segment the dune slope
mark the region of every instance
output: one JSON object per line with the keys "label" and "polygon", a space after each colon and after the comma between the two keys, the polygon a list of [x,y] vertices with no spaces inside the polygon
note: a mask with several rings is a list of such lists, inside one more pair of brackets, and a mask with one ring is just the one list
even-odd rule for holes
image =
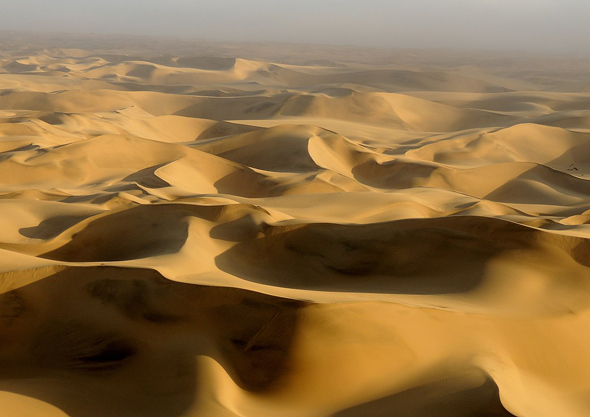
{"label": "dune slope", "polygon": [[590,415],[590,334],[590,98],[584,71],[568,72],[564,65],[585,69],[585,61],[558,62],[552,58],[467,57],[459,53],[366,51],[347,54],[335,47],[206,45],[183,46],[68,39],[22,43],[0,38],[0,259],[0,416],[5,417],[361,417],[493,417],[580,417]]}

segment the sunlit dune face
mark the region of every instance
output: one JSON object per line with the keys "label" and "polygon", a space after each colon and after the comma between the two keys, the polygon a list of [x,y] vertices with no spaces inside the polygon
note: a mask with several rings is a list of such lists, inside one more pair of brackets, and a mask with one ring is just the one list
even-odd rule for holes
{"label": "sunlit dune face", "polygon": [[[39,39],[0,32],[0,417],[262,417],[581,417],[590,414],[590,341],[590,60],[574,57],[444,50],[379,50],[321,45],[257,45],[91,36]],[[163,12],[172,3],[159,1]]]}

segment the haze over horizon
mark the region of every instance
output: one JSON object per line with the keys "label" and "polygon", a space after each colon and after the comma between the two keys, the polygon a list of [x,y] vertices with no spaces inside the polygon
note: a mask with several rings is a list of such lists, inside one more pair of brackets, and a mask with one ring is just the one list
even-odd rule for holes
{"label": "haze over horizon", "polygon": [[522,50],[544,53],[560,52],[571,53],[586,53],[590,48],[590,38],[587,34],[586,23],[590,15],[590,3],[579,0],[483,0],[476,2],[465,0],[418,0],[410,2],[399,0],[372,0],[361,2],[328,0],[320,2],[303,0],[287,3],[268,0],[251,0],[247,2],[228,0],[193,2],[186,0],[173,0],[165,2],[154,0],[137,0],[90,2],[83,3],[71,0],[58,0],[40,3],[35,0],[24,0],[18,3],[13,2],[3,6],[4,15],[11,19],[2,26],[6,30],[169,36],[214,41],[271,41],[301,43],[340,44],[376,47]]}
{"label": "haze over horizon", "polygon": [[590,417],[590,151],[590,51],[585,27],[590,5],[572,0],[436,0],[298,1],[174,0],[12,1],[0,8],[6,21],[0,28],[0,417]]}

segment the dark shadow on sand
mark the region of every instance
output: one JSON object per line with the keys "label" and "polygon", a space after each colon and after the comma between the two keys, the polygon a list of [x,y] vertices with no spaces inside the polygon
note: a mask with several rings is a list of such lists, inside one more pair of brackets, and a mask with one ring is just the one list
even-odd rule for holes
{"label": "dark shadow on sand", "polygon": [[288,363],[293,336],[297,327],[298,313],[303,303],[236,289],[199,286],[168,281],[155,271],[106,267],[70,268],[35,283],[0,296],[0,338],[4,342],[0,354],[0,389],[36,398],[54,405],[73,417],[175,417],[184,415],[197,399],[199,368],[195,358],[200,355],[212,357],[223,366],[240,387],[249,391],[264,392],[279,383]]}
{"label": "dark shadow on sand", "polygon": [[[256,233],[241,232],[242,240],[229,250],[216,258],[216,264],[221,270],[254,282],[289,288],[349,292],[415,294],[436,294],[465,292],[477,287],[483,278],[489,261],[495,257],[510,251],[535,250],[537,231],[511,222],[490,218],[462,216],[430,219],[414,219],[366,225],[311,224],[291,226],[257,226]],[[210,236],[236,241],[240,237],[230,231],[237,226],[235,222],[214,227]],[[247,228],[249,223],[244,221],[239,224],[242,229]]]}

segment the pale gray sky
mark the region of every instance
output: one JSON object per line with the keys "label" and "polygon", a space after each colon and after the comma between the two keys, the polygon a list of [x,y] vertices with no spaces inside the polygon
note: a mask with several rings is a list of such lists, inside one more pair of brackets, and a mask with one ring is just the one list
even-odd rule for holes
{"label": "pale gray sky", "polygon": [[465,49],[513,49],[540,52],[579,52],[590,53],[590,0],[290,0],[59,0],[0,0],[2,29],[13,30],[180,36],[187,39],[295,42],[364,45],[380,47],[411,47],[428,48],[447,47]]}

